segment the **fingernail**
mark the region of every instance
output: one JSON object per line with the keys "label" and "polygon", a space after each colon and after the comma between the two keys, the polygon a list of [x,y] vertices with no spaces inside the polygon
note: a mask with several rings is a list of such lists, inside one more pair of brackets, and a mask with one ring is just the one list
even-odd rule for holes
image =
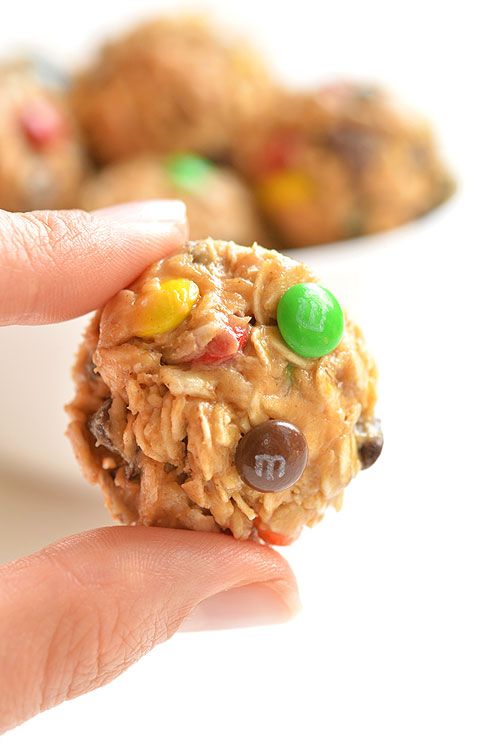
{"label": "fingernail", "polygon": [[186,221],[186,208],[183,202],[175,200],[152,200],[148,201],[140,201],[120,204],[96,210],[92,212],[96,216],[104,218],[107,221],[117,221],[121,223],[177,222],[182,223]]}
{"label": "fingernail", "polygon": [[185,632],[227,629],[258,626],[282,623],[292,618],[301,609],[296,593],[288,589],[284,592],[263,584],[253,584],[219,593],[199,603],[183,622],[179,630]]}

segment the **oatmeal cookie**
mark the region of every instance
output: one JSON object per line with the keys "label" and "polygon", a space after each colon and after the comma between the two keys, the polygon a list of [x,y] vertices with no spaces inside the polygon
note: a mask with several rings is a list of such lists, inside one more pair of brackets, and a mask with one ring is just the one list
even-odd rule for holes
{"label": "oatmeal cookie", "polygon": [[255,52],[244,42],[226,35],[199,18],[171,17],[146,23],[106,45],[93,65],[75,79],[72,98],[77,116],[87,137],[90,150],[98,161],[109,162],[145,152],[166,153],[179,150],[192,151],[214,158],[223,158],[241,125],[261,115],[263,108],[273,95],[274,85],[266,68]]}
{"label": "oatmeal cookie", "polygon": [[208,240],[188,243],[183,253],[154,263],[131,287],[118,293],[94,318],[85,335],[74,370],[76,396],[67,408],[70,416],[69,437],[87,480],[100,484],[113,517],[124,523],[232,533],[236,538],[258,537],[272,544],[288,544],[298,536],[303,526],[316,524],[328,506],[341,507],[343,490],[359,469],[372,465],[382,448],[380,425],[375,419],[376,370],[358,327],[347,318],[332,293],[319,285],[308,267],[260,246],[242,247],[230,242]]}
{"label": "oatmeal cookie", "polygon": [[453,184],[440,158],[432,132],[426,122],[405,110],[383,91],[372,86],[338,83],[309,94],[291,94],[278,101],[273,115],[241,134],[234,157],[238,166],[253,184],[260,205],[284,247],[298,247],[331,242],[390,229],[421,216],[444,201],[452,192]]}
{"label": "oatmeal cookie", "polygon": [[85,171],[85,162],[77,131],[63,93],[47,83],[37,67],[30,63],[21,61],[3,65],[0,69],[0,209],[14,211],[26,211],[49,208],[54,209],[75,207],[76,196]]}

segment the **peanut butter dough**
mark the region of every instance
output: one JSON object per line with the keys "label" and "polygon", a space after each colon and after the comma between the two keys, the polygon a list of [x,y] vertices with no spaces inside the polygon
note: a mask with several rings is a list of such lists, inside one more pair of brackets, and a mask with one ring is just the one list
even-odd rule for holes
{"label": "peanut butter dough", "polygon": [[[238,539],[257,535],[273,544],[288,544],[296,538],[304,525],[315,525],[329,505],[340,509],[344,487],[381,446],[380,426],[373,420],[376,395],[376,369],[357,326],[346,318],[343,337],[332,353],[316,358],[301,358],[283,341],[276,323],[277,306],[282,294],[294,284],[316,281],[311,271],[304,265],[258,246],[242,247],[230,242],[208,240],[188,243],[183,253],[154,264],[129,288],[118,293],[94,318],[86,333],[74,369],[76,396],[68,408],[71,422],[67,431],[87,480],[101,486],[113,517],[123,523],[153,525],[218,532],[229,531]],[[277,491],[259,491],[246,482],[241,466],[248,470],[248,450],[258,454],[256,463],[250,467],[260,486],[270,486],[278,476]],[[259,438],[257,426],[275,431],[268,452],[254,447]],[[293,438],[285,451],[274,450],[289,435]],[[170,329],[159,333],[164,316],[170,316]],[[254,429],[249,445],[238,445]],[[289,469],[285,464],[289,454],[293,460]]]}

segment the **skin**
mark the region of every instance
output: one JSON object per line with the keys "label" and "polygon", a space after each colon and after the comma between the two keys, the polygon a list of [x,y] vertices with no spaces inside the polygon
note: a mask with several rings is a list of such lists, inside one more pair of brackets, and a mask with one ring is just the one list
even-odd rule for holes
{"label": "skin", "polygon": [[[108,527],[85,532],[56,543],[32,555],[0,566],[0,732],[8,730],[39,712],[108,683],[158,643],[170,638],[176,631],[232,627],[285,621],[297,611],[298,598],[295,580],[286,562],[271,548],[252,542],[239,542],[226,535],[143,527]],[[179,249],[187,235],[184,206],[178,202],[158,201],[118,206],[89,214],[77,211],[12,214],[0,210],[0,324],[40,324],[65,320],[99,307],[117,291],[132,281],[148,264]]]}

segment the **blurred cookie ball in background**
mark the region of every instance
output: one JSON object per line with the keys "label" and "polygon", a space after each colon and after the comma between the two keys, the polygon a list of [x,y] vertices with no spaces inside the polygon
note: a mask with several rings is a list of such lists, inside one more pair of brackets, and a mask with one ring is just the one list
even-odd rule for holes
{"label": "blurred cookie ball in background", "polygon": [[453,191],[453,183],[439,156],[432,132],[426,122],[404,109],[383,91],[372,86],[340,82],[315,92],[286,96],[276,104],[274,115],[241,134],[234,158],[239,167],[252,183],[261,209],[280,237],[282,246],[287,247],[320,244],[390,229],[423,215],[448,198]]}
{"label": "blurred cookie ball in background", "polygon": [[202,18],[167,18],[146,23],[104,47],[93,65],[76,79],[73,91],[73,104],[94,158],[101,162],[113,161],[143,152],[193,151],[216,159],[225,157],[235,136],[242,124],[259,116],[273,95],[275,86],[267,70],[255,52],[239,39],[232,38],[208,25]]}
{"label": "blurred cookie ball in background", "polygon": [[210,236],[250,244],[263,239],[264,233],[250,190],[232,169],[218,167],[208,159],[189,153],[178,153],[165,157],[151,155],[140,156],[108,166],[84,183],[78,204],[87,211],[129,201],[156,199],[179,199],[186,203],[191,239],[202,239]]}
{"label": "blurred cookie ball in background", "polygon": [[49,208],[53,209],[74,207],[85,169],[85,161],[74,122],[66,103],[64,92],[59,86],[54,72],[49,65],[41,62],[15,61],[0,65],[0,208],[12,211],[25,211]]}

